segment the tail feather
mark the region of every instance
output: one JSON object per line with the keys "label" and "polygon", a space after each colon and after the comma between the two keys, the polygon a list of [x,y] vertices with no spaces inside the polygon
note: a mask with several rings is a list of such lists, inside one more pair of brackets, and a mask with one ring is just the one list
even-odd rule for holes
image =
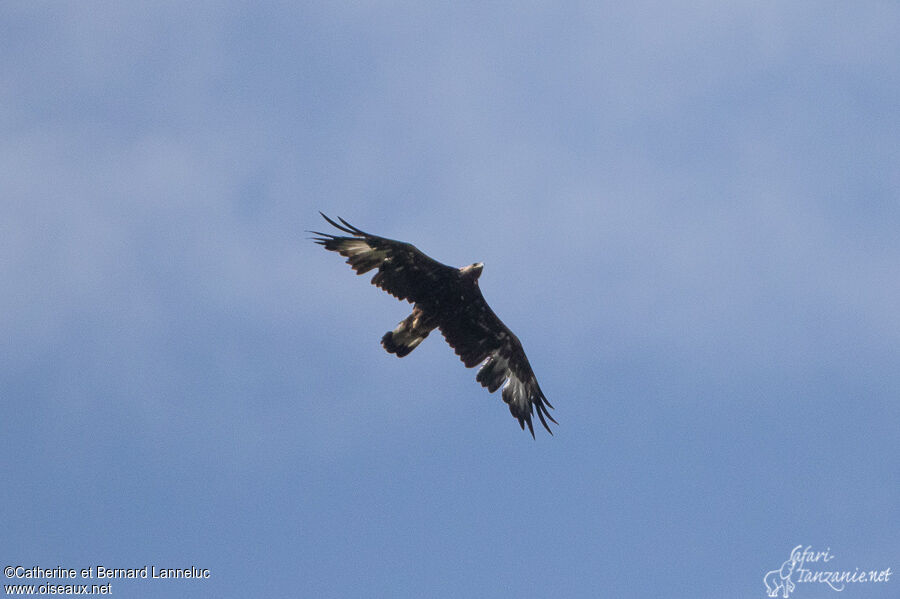
{"label": "tail feather", "polygon": [[395,335],[393,331],[389,331],[383,336],[381,342],[386,351],[396,354],[399,358],[407,355],[420,344],[424,337],[419,337],[412,339],[403,339],[399,336]]}
{"label": "tail feather", "polygon": [[386,333],[382,338],[381,342],[386,351],[395,354],[399,357],[404,357],[412,351],[426,338],[435,326],[424,323],[421,313],[415,309],[411,315],[399,323],[395,329]]}

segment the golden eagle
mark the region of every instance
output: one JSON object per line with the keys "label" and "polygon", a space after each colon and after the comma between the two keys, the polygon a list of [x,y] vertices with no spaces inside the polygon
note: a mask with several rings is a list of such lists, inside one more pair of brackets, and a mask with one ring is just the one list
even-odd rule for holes
{"label": "golden eagle", "polygon": [[535,410],[543,426],[552,434],[546,419],[556,423],[546,408],[553,408],[542,392],[519,340],[493,312],[481,294],[478,282],[484,264],[477,263],[457,269],[443,264],[427,256],[411,244],[384,238],[361,231],[339,217],[340,225],[320,212],[327,222],[352,238],[313,231],[315,242],[348,258],[347,263],[360,275],[378,268],[371,282],[397,298],[414,304],[412,314],[383,336],[381,343],[388,352],[403,358],[419,345],[434,328],[438,328],[467,368],[482,364],[475,379],[492,393],[503,385],[502,397],[523,429],[527,425],[533,437],[532,416]]}

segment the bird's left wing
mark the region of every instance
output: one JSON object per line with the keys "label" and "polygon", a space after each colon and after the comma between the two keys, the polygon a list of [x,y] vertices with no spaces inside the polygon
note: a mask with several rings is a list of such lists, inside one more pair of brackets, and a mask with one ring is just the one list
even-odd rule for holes
{"label": "bird's left wing", "polygon": [[546,419],[556,423],[555,419],[549,414],[548,409],[553,407],[542,392],[522,346],[515,334],[498,318],[476,287],[470,291],[457,312],[440,318],[439,328],[446,340],[463,362],[469,368],[482,364],[476,377],[478,382],[492,393],[502,386],[502,398],[523,429],[526,424],[533,437],[532,415],[536,412],[544,428],[552,434]]}
{"label": "bird's left wing", "polygon": [[429,257],[411,244],[381,237],[364,232],[339,217],[340,224],[320,212],[327,222],[353,237],[346,237],[312,231],[316,235],[315,242],[348,258],[347,263],[360,275],[377,268],[378,272],[372,277],[372,283],[399,299],[413,303],[420,302],[429,303],[439,289],[443,289],[448,281],[458,278],[458,269],[443,264]]}

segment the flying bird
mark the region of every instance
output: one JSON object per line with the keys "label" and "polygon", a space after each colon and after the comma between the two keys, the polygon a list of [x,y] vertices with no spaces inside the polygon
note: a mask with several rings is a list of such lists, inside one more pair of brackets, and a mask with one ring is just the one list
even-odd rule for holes
{"label": "flying bird", "polygon": [[362,231],[341,218],[336,222],[320,212],[327,222],[349,236],[342,236],[312,231],[316,236],[315,242],[347,258],[347,262],[359,275],[378,269],[370,282],[396,297],[414,304],[412,313],[382,337],[381,343],[385,350],[402,358],[410,353],[437,327],[467,368],[482,364],[475,379],[492,393],[502,386],[502,397],[524,431],[525,424],[534,438],[532,416],[536,412],[545,429],[552,434],[546,420],[556,422],[546,409],[553,407],[541,391],[519,339],[495,314],[482,296],[478,283],[483,267],[481,262],[458,268],[451,267],[432,259],[411,244],[376,236]]}

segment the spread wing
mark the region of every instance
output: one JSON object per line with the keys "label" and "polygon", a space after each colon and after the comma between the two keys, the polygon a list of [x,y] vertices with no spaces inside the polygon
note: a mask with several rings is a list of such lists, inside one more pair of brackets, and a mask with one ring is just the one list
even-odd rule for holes
{"label": "spread wing", "polygon": [[345,237],[312,231],[320,237],[314,238],[315,242],[348,258],[347,263],[360,275],[377,268],[378,272],[372,278],[371,283],[400,299],[415,303],[432,304],[437,293],[447,288],[447,284],[458,276],[458,270],[430,258],[411,244],[385,238],[363,232],[339,217],[340,225],[320,212],[328,223],[353,237]]}
{"label": "spread wing", "polygon": [[540,388],[519,340],[497,317],[484,299],[476,283],[462,284],[459,270],[441,263],[427,256],[411,244],[380,237],[362,231],[340,218],[335,222],[320,212],[326,221],[351,237],[316,232],[315,242],[348,258],[347,262],[359,275],[378,268],[371,282],[396,297],[416,304],[435,318],[444,337],[467,367],[483,364],[475,379],[491,392],[503,386],[502,397],[523,429],[526,425],[534,437],[532,418],[535,411],[544,427],[551,432],[546,419],[556,423],[546,408],[552,408]]}
{"label": "spread wing", "polygon": [[545,429],[552,434],[546,419],[556,423],[546,408],[553,408],[541,390],[520,342],[513,332],[496,316],[483,297],[478,286],[466,290],[457,311],[440,314],[439,327],[446,340],[467,367],[482,364],[475,379],[492,393],[502,386],[502,397],[522,428],[527,424],[529,430],[534,437],[532,417],[535,411]]}

